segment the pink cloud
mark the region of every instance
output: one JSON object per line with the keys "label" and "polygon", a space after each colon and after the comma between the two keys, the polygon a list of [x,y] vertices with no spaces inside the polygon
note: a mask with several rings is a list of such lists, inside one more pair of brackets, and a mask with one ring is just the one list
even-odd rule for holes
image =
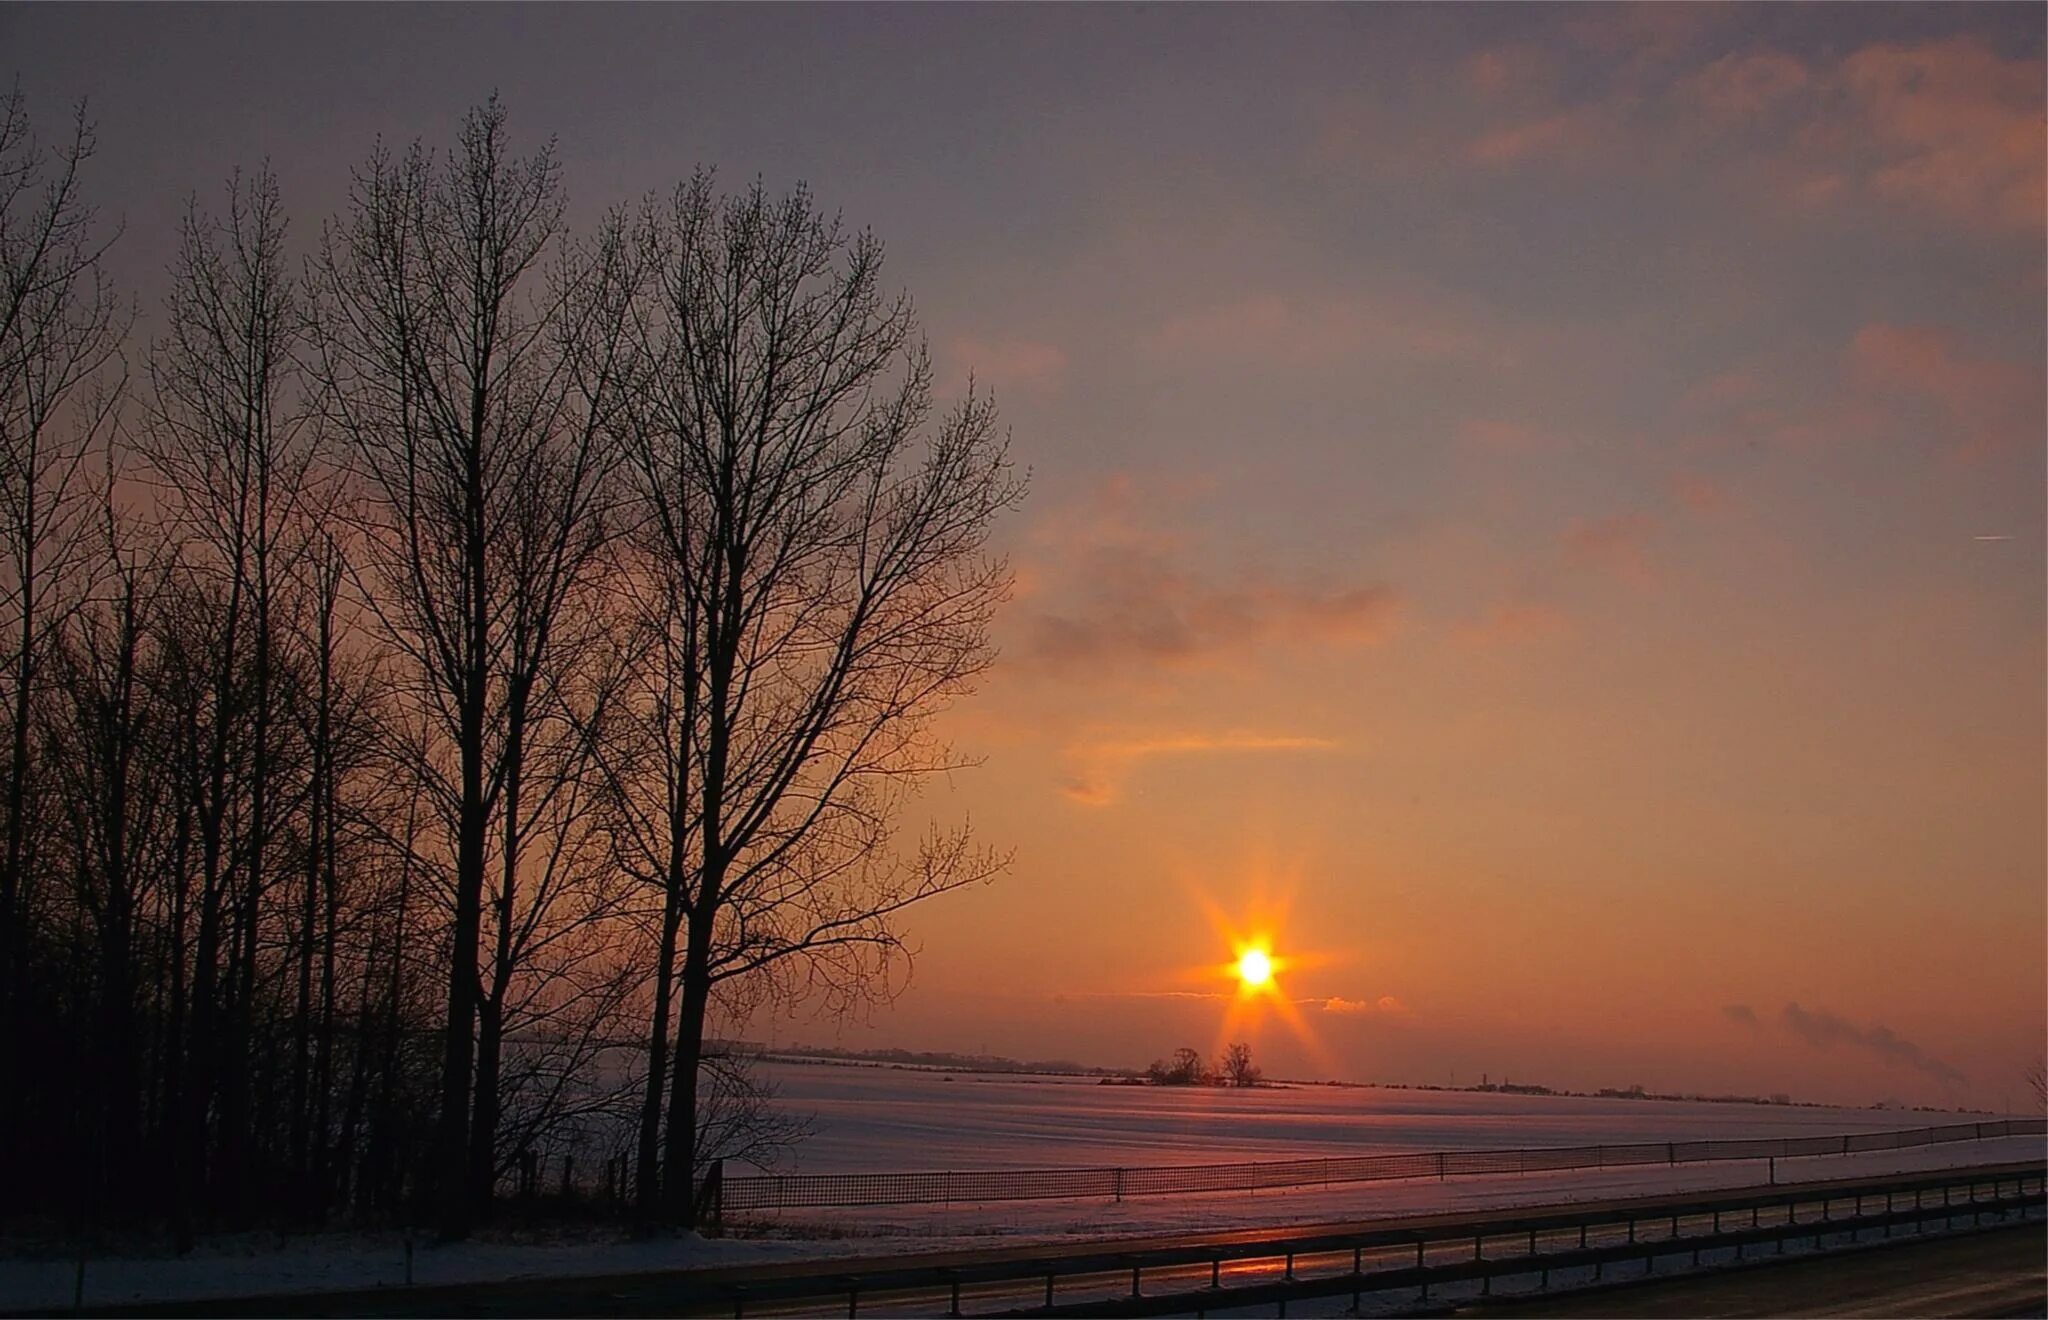
{"label": "pink cloud", "polygon": [[1527,424],[1496,418],[1471,418],[1460,423],[1457,432],[1458,439],[1463,443],[1497,453],[1529,453],[1554,447],[1555,439],[1549,434]]}
{"label": "pink cloud", "polygon": [[1568,558],[1579,564],[1598,567],[1630,580],[1645,583],[1652,575],[1647,553],[1647,541],[1656,528],[1657,520],[1647,514],[1631,513],[1575,522],[1561,535],[1560,542]]}
{"label": "pink cloud", "polygon": [[1480,618],[1461,625],[1457,630],[1457,638],[1469,645],[1484,647],[1528,644],[1568,635],[1574,630],[1569,615],[1555,605],[1539,602],[1523,601],[1496,603]]}
{"label": "pink cloud", "polygon": [[1501,367],[1513,365],[1514,355],[1501,350],[1477,319],[1420,292],[1386,292],[1340,297],[1260,293],[1175,314],[1139,337],[1139,349],[1152,358],[1180,362],[1253,362],[1299,368],[1321,368],[1365,357],[1480,360]]}
{"label": "pink cloud", "polygon": [[1488,98],[1509,97],[1545,89],[1555,80],[1554,58],[1538,47],[1520,44],[1487,48],[1468,58],[1460,67],[1461,77],[1469,87]]}
{"label": "pink cloud", "polygon": [[1725,509],[1731,500],[1723,485],[1697,474],[1683,473],[1674,477],[1670,484],[1671,494],[1678,503],[1694,513],[1713,513]]}
{"label": "pink cloud", "polygon": [[1157,759],[1224,754],[1330,751],[1338,745],[1329,739],[1305,736],[1238,733],[1181,733],[1165,735],[1086,737],[1065,748],[1069,769],[1061,788],[1069,799],[1088,806],[1107,806],[1119,801],[1128,778],[1143,764]]}
{"label": "pink cloud", "polygon": [[2014,362],[1974,358],[1963,351],[1951,334],[1932,328],[1875,323],[1862,327],[1851,343],[1848,355],[1852,377],[1866,392],[1924,399],[1942,415],[1960,452],[1973,456],[2039,440],[2043,414],[2042,380],[2039,371]]}
{"label": "pink cloud", "polygon": [[1068,354],[1056,345],[1024,339],[985,339],[964,335],[954,339],[947,345],[947,356],[963,372],[971,371],[978,379],[996,387],[1046,387],[1056,385],[1063,376],[1069,364]]}
{"label": "pink cloud", "polygon": [[1589,151],[1605,129],[1593,110],[1583,107],[1555,113],[1496,128],[1481,134],[1472,141],[1467,150],[1468,157],[1476,163],[1491,166],[1516,164],[1532,157]]}
{"label": "pink cloud", "polygon": [[1730,54],[1706,66],[1683,84],[1682,90],[1713,114],[1733,118],[1752,117],[1774,109],[1808,86],[1812,77],[1804,63],[1789,55],[1772,51]]}
{"label": "pink cloud", "polygon": [[2043,63],[2038,59],[2005,59],[1974,38],[1960,37],[1919,46],[1877,45],[1853,53],[1841,65],[1840,81],[1860,112],[1862,126],[1875,137],[1887,156],[1868,179],[1872,191],[1975,226],[2038,230],[2044,220],[2044,153],[2048,153],[2048,134],[2043,121]]}
{"label": "pink cloud", "polygon": [[[1398,627],[1404,603],[1400,593],[1380,582],[1302,583],[1211,566],[1184,533],[1162,529],[1148,518],[1136,486],[1118,477],[1080,501],[1046,512],[1018,559],[1030,591],[1016,615],[1022,638],[1005,648],[1009,663],[1058,673],[1063,679],[1150,676],[1163,669],[1250,658],[1270,648],[1356,648],[1380,644]],[[1172,506],[1190,497],[1186,491],[1152,491],[1152,497]]]}

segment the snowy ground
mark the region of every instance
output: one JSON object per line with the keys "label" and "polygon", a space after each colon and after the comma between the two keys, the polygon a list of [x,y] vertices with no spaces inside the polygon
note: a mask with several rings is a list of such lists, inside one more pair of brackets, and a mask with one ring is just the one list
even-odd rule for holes
{"label": "snowy ground", "polygon": [[812,1173],[986,1169],[999,1167],[1132,1166],[1424,1151],[1728,1138],[1787,1137],[1910,1128],[1973,1121],[1973,1115],[1319,1086],[1230,1089],[1102,1086],[1093,1079],[935,1072],[888,1068],[777,1062],[760,1069],[787,1109],[813,1117],[814,1131],[796,1152],[789,1171]]}
{"label": "snowy ground", "polygon": [[[1317,1087],[1234,1092],[1098,1087],[1086,1081],[792,1065],[773,1070],[786,1103],[817,1116],[798,1167],[805,1171],[1167,1164],[1395,1151],[1853,1132],[1964,1121],[1964,1116]],[[1076,1237],[1315,1222],[1752,1184],[1767,1176],[1763,1162],[1479,1177],[1141,1199],[839,1209],[760,1217],[729,1238],[631,1242],[589,1233],[415,1248],[411,1278],[421,1284],[603,1274],[1030,1243]],[[405,1240],[400,1234],[357,1233],[280,1241],[273,1234],[218,1240],[185,1259],[139,1255],[87,1261],[84,1300],[89,1304],[403,1285],[407,1278]],[[1779,1181],[1809,1180],[2041,1157],[2042,1138],[1956,1143],[1904,1151],[1780,1161]],[[0,1310],[63,1309],[73,1302],[76,1260],[0,1259]]]}
{"label": "snowy ground", "polygon": [[[987,1246],[1076,1237],[1115,1236],[1242,1227],[1281,1226],[1536,1204],[1557,1204],[1642,1194],[1742,1187],[1766,1182],[1771,1168],[1763,1161],[1731,1161],[1706,1164],[1478,1176],[1357,1183],[1337,1186],[1131,1198],[1125,1201],[1029,1201],[971,1205],[850,1207],[757,1214],[740,1231],[813,1239],[833,1234],[861,1234],[881,1250],[930,1250],[970,1241]],[[2043,1157],[2043,1138],[2009,1138],[1885,1152],[1779,1160],[1776,1180],[1787,1183],[1928,1170]]]}

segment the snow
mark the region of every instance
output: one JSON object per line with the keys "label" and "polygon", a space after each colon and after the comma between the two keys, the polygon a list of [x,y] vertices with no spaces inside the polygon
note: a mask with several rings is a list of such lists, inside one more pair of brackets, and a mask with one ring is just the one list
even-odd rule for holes
{"label": "snow", "polygon": [[[776,1062],[761,1067],[761,1078],[778,1088],[778,1104],[813,1117],[814,1130],[795,1153],[789,1171],[819,1173],[1192,1164],[1461,1149],[1491,1149],[1729,1138],[1789,1137],[1903,1129],[1973,1121],[1978,1115],[1307,1085],[1248,1089],[1104,1086],[1088,1078],[964,1074],[880,1067]],[[731,1165],[729,1176],[750,1172]]]}
{"label": "snow", "polygon": [[[1539,1204],[1562,1204],[1623,1196],[1745,1187],[1765,1182],[1772,1174],[1766,1161],[1731,1161],[1706,1164],[1477,1176],[1354,1183],[1334,1186],[1133,1198],[1123,1201],[1040,1201],[930,1206],[889,1206],[794,1210],[751,1214],[748,1221],[793,1238],[859,1231],[876,1249],[931,1250],[954,1245],[1011,1245],[1034,1241],[1305,1224]],[[1774,1174],[1780,1184],[1930,1170],[2043,1157],[2043,1138],[2007,1138],[1901,1150],[1779,1160]]]}
{"label": "snow", "polygon": [[[280,1242],[274,1234],[252,1234],[209,1241],[188,1257],[142,1256],[87,1260],[85,1305],[395,1287],[406,1283],[405,1235],[397,1232],[329,1234]],[[421,1238],[414,1251],[411,1276],[416,1284],[450,1284],[755,1264],[863,1253],[874,1249],[868,1240],[819,1241],[707,1239],[686,1233],[646,1242],[593,1237],[554,1241],[480,1240],[440,1246]],[[0,1310],[69,1309],[73,1301],[77,1260],[0,1259]]]}
{"label": "snow", "polygon": [[[795,1164],[803,1172],[1200,1163],[1394,1151],[1842,1133],[1966,1121],[1957,1115],[1320,1087],[1231,1092],[1098,1086],[1086,1079],[927,1073],[891,1069],[777,1064],[766,1070],[789,1107],[815,1115],[816,1129]],[[1748,1185],[1766,1178],[1762,1161],[1479,1177],[1133,1199],[816,1210],[753,1217],[731,1237],[709,1241],[690,1234],[636,1242],[592,1228],[539,1239],[498,1236],[450,1246],[416,1245],[411,1278],[420,1285],[590,1275],[1020,1244],[1080,1237],[1276,1225]],[[88,1260],[83,1300],[95,1304],[398,1286],[406,1281],[405,1237],[397,1232],[359,1232],[290,1239],[264,1234],[215,1239],[187,1258],[139,1254]],[[2042,1138],[2011,1139],[1778,1162],[1779,1181],[1820,1179],[2041,1157]],[[64,1309],[72,1303],[77,1260],[23,1256],[0,1260],[0,1310]]]}

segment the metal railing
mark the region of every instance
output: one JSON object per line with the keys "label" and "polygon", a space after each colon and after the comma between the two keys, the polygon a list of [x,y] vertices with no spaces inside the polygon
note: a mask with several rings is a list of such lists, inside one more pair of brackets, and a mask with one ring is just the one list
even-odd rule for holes
{"label": "metal railing", "polygon": [[1518,1149],[1387,1154],[1195,1165],[928,1172],[764,1175],[723,1178],[719,1200],[721,1213],[838,1206],[973,1203],[1039,1199],[1122,1199],[1128,1196],[1244,1191],[1404,1179],[1821,1156],[1905,1149],[1951,1142],[2048,1135],[2048,1120],[2015,1119],[1879,1132],[1788,1138],[1745,1138]]}

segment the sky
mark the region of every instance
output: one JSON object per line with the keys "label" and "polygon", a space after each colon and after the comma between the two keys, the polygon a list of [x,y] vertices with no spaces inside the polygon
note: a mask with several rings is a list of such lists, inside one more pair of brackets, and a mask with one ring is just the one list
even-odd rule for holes
{"label": "sky", "polygon": [[[1128,1063],[1244,1038],[1274,1074],[1419,1083],[1498,1081],[2017,1107],[2044,1035],[2044,798],[2044,13],[2038,5],[1474,6],[3,7],[0,39],[42,124],[82,95],[101,135],[92,195],[123,227],[112,271],[152,307],[184,199],[268,158],[307,243],[376,139],[447,144],[464,109],[498,91],[524,144],[556,139],[579,221],[713,165],[729,183],[797,184],[887,243],[889,279],[914,297],[948,394],[975,377],[994,391],[1033,490],[999,535],[1018,577],[995,669],[942,727],[973,767],[931,786],[917,808],[1015,851],[1006,876],[915,912],[916,971],[894,1002],[854,1021],[756,1021],[754,1037]],[[1240,1003],[1222,972],[1235,939],[1264,938],[1279,961],[1275,994]]]}

